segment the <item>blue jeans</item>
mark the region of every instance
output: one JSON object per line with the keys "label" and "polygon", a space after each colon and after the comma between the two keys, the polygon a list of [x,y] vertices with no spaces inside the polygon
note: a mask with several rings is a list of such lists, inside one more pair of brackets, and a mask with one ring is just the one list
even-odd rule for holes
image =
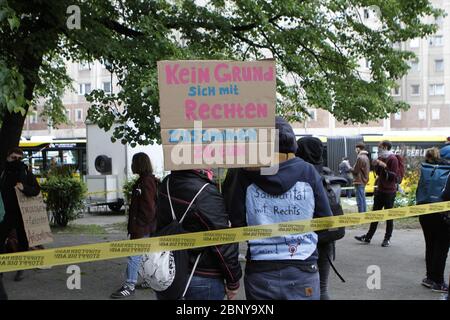
{"label": "blue jeans", "polygon": [[225,296],[225,286],[223,278],[211,278],[194,275],[185,296],[185,300],[223,300]]}
{"label": "blue jeans", "polygon": [[[132,256],[128,257],[128,261],[126,273],[126,284],[134,289],[135,284],[137,283],[138,277],[138,272],[142,262],[142,255],[138,255],[140,256]],[[144,238],[149,237],[149,235],[145,235]]]}
{"label": "blue jeans", "polygon": [[135,284],[137,283],[138,277],[138,273],[142,260],[142,256],[140,255],[138,256],[132,256],[128,257],[128,261],[126,273],[127,281],[126,279],[126,284],[134,288]]}
{"label": "blue jeans", "polygon": [[298,267],[292,266],[288,266],[280,269],[262,272],[245,272],[244,280],[246,296],[247,300],[320,300],[320,286],[319,273],[302,271]]}
{"label": "blue jeans", "polygon": [[356,186],[355,184],[356,202],[357,202],[358,212],[362,213],[363,212],[367,212],[367,207],[365,193],[365,185],[361,184],[357,184]]}

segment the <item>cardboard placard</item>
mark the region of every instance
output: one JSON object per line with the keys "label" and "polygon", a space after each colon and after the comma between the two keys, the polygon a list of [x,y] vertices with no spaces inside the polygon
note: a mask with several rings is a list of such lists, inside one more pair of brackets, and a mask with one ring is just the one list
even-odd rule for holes
{"label": "cardboard placard", "polygon": [[[179,170],[193,168],[264,166],[269,165],[267,158],[273,156],[275,131],[276,73],[274,60],[254,61],[219,61],[215,60],[193,61],[158,61],[158,77],[160,100],[161,130],[165,170]],[[260,157],[260,148],[270,153]],[[241,147],[246,147],[245,153]]]}
{"label": "cardboard placard", "polygon": [[38,196],[32,197],[27,197],[19,190],[15,188],[18,201],[24,223],[24,227],[30,247],[36,246],[53,242],[53,237],[50,229],[46,206],[43,200],[41,192]]}

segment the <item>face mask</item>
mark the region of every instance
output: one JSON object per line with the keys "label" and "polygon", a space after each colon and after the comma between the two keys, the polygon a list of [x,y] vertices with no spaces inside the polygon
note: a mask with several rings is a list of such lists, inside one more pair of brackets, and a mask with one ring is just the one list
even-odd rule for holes
{"label": "face mask", "polygon": [[15,161],[7,162],[6,164],[6,168],[10,170],[19,170],[23,165],[23,163],[19,160],[13,160]]}

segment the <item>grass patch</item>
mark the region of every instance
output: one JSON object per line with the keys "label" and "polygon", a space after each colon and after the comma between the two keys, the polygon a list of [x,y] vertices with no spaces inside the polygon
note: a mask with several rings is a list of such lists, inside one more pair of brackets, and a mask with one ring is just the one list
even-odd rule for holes
{"label": "grass patch", "polygon": [[127,233],[127,228],[128,222],[120,222],[118,223],[110,224],[105,227],[105,228],[108,232],[109,233]]}
{"label": "grass patch", "polygon": [[73,225],[69,225],[66,227],[55,226],[51,226],[52,233],[59,234],[85,234],[94,235],[105,234],[107,233],[106,229],[102,226],[96,225],[83,225],[75,224]]}

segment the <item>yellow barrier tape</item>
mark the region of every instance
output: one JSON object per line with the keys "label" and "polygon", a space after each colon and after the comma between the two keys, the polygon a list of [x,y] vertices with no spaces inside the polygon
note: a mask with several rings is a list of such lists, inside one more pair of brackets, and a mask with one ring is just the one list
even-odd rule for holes
{"label": "yellow barrier tape", "polygon": [[90,192],[86,193],[87,195],[102,194],[115,193],[123,191],[121,190],[108,190],[104,191]]}
{"label": "yellow barrier tape", "polygon": [[252,240],[327,229],[331,228],[344,227],[375,222],[441,212],[450,210],[450,201],[444,202],[407,207],[361,213],[346,214],[346,215],[288,222],[283,223],[226,229],[141,239],[98,243],[69,247],[58,248],[0,255],[0,272],[5,272],[39,267],[71,264],[126,257],[151,252],[188,249]]}

